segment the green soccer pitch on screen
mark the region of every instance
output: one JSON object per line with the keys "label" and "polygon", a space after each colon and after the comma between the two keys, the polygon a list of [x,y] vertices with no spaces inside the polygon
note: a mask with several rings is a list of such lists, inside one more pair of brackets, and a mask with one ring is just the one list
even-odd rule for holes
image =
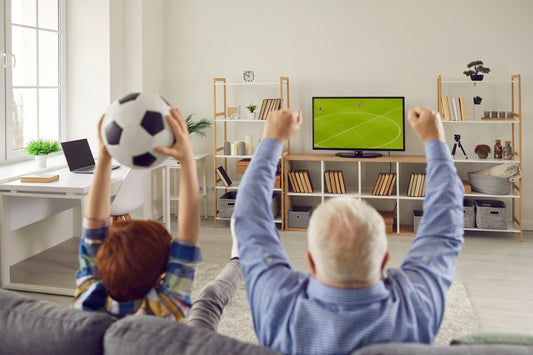
{"label": "green soccer pitch on screen", "polygon": [[383,155],[374,151],[405,151],[404,112],[404,97],[313,97],[313,149],[322,150],[344,150],[349,152],[340,152],[336,154],[345,157],[374,157]]}

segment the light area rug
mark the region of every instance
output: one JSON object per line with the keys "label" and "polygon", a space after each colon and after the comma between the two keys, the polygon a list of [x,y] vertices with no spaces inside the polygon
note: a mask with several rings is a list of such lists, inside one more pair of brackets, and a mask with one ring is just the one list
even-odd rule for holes
{"label": "light area rug", "polygon": [[[474,313],[466,290],[462,282],[455,281],[450,288],[447,297],[444,317],[438,334],[435,341],[435,345],[448,345],[452,339],[465,335],[477,332],[481,329]],[[249,343],[257,344],[251,313],[244,286],[242,282],[234,298],[225,308],[220,321],[218,329],[218,333]],[[197,268],[194,287],[191,297],[194,300],[199,291],[206,283],[215,278],[217,274],[221,271],[224,265],[200,263]]]}

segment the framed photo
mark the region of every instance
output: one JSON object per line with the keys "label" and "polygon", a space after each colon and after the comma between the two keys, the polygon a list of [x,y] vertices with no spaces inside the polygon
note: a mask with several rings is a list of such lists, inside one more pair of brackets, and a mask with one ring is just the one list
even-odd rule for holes
{"label": "framed photo", "polygon": [[237,119],[238,117],[238,107],[227,107],[227,117],[233,119]]}

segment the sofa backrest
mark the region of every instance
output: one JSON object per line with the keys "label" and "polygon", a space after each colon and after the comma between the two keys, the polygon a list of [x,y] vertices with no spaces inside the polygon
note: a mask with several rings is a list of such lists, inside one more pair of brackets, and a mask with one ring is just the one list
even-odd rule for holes
{"label": "sofa backrest", "polygon": [[180,323],[151,316],[131,316],[120,320],[111,325],[106,333],[104,340],[104,354],[150,354],[167,355],[228,354],[237,355],[241,354],[268,355],[279,355],[280,353],[258,345],[246,343],[208,330],[190,327]]}
{"label": "sofa backrest", "polygon": [[77,311],[50,302],[37,300],[16,292],[0,289],[0,354],[48,354],[52,355],[63,354],[85,354],[90,355],[103,354],[103,340],[106,330],[113,322],[112,318],[105,314],[94,312]]}

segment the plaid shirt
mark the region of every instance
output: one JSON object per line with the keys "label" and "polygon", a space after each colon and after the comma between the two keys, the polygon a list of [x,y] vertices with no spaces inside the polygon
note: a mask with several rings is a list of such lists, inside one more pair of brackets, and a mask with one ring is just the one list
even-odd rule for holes
{"label": "plaid shirt", "polygon": [[153,288],[141,299],[130,301],[117,301],[112,298],[102,282],[97,266],[96,256],[99,248],[105,240],[110,223],[110,219],[96,220],[85,218],[83,222],[82,236],[79,249],[79,257],[80,267],[77,273],[75,299],[72,304],[72,308],[81,310],[106,312],[115,318],[122,318],[128,315],[135,315],[148,314],[183,322],[189,311],[191,306],[190,294],[194,277],[194,263],[201,260],[201,252],[199,247],[186,245],[173,240],[170,247],[165,276],[162,283],[158,286]]}

